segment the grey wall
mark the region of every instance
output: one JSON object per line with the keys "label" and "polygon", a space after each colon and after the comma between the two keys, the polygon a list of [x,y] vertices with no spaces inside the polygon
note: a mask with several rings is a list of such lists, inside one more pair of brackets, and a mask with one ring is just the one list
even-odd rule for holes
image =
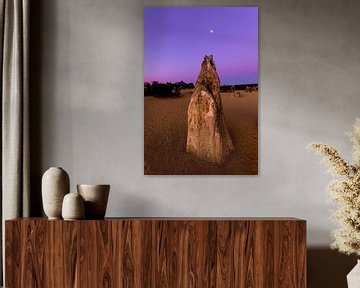
{"label": "grey wall", "polygon": [[[319,163],[320,158],[305,150],[305,146],[314,139],[336,146],[347,158],[351,158],[350,145],[343,133],[350,130],[354,119],[360,115],[360,2],[331,0],[313,1],[159,1],[75,0],[32,1],[32,53],[31,65],[33,192],[38,192],[41,174],[50,166],[62,166],[70,173],[72,190],[80,183],[110,183],[112,187],[107,216],[293,216],[308,220],[308,247],[327,246],[330,242],[329,233],[334,226],[329,219],[329,213],[333,208],[325,188],[330,178]],[[258,5],[260,17],[260,107],[259,176],[163,177],[143,176],[143,7],[147,5]],[[35,195],[33,200],[38,213],[41,206]]]}
{"label": "grey wall", "polygon": [[[307,1],[288,0],[260,1],[160,1],[78,0],[74,1],[56,0],[31,1],[31,41],[30,78],[31,112],[32,206],[34,215],[41,213],[40,189],[41,175],[49,166],[62,166],[70,173],[72,191],[78,183],[110,183],[112,187],[107,216],[293,216],[308,220],[308,267],[309,287],[346,287],[345,276],[354,264],[354,259],[328,250],[329,233],[335,226],[328,218],[333,208],[325,188],[330,178],[319,164],[320,159],[304,149],[310,141],[317,140],[334,145],[350,160],[352,147],[343,132],[350,130],[354,119],[360,115],[360,1],[319,0]],[[260,17],[260,106],[259,176],[163,177],[143,176],[143,7],[147,5],[258,5]]]}

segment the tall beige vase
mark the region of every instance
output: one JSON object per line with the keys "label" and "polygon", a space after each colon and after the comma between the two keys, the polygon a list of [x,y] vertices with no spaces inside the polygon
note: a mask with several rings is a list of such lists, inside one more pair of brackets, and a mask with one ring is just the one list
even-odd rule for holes
{"label": "tall beige vase", "polygon": [[49,219],[61,219],[62,207],[63,199],[65,195],[69,193],[69,187],[70,181],[69,176],[66,171],[59,167],[50,167],[44,174],[42,178],[42,192],[43,208],[45,212]]}

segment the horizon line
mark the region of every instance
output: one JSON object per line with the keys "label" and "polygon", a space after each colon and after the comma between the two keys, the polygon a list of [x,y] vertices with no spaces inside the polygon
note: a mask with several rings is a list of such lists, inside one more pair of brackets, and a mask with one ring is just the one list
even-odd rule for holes
{"label": "horizon line", "polygon": [[[182,81],[184,80],[174,82],[166,81],[168,82],[163,82],[155,80],[151,81],[145,81],[142,83],[147,83],[152,84],[154,82],[158,82],[160,84],[166,84],[168,83],[173,84],[183,82],[187,84],[189,84],[191,83],[195,85],[196,83],[196,81],[192,82],[193,81],[186,82],[188,81]],[[220,83],[220,86],[231,85],[259,85],[259,82],[254,82],[250,83],[242,83],[232,84]]]}

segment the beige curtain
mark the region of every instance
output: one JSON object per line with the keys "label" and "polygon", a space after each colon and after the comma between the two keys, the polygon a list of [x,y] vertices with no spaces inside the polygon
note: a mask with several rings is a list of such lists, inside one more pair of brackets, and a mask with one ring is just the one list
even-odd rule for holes
{"label": "beige curtain", "polygon": [[24,216],[29,216],[29,114],[28,75],[29,9],[29,0],[0,0],[0,21],[1,41],[0,45],[1,69],[1,133],[2,137],[1,146],[1,182],[2,216],[2,267],[1,271],[4,271],[5,256],[4,251],[4,220]]}

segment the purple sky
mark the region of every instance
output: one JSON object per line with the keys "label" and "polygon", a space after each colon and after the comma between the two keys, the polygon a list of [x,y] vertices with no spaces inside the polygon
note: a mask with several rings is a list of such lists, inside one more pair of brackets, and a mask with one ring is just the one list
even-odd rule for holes
{"label": "purple sky", "polygon": [[[144,81],[175,82],[180,81],[195,82],[200,71],[201,62],[205,54],[213,54],[218,73],[222,84],[249,84],[258,82],[258,7],[145,7],[144,12]],[[215,32],[210,33],[211,29]]]}

